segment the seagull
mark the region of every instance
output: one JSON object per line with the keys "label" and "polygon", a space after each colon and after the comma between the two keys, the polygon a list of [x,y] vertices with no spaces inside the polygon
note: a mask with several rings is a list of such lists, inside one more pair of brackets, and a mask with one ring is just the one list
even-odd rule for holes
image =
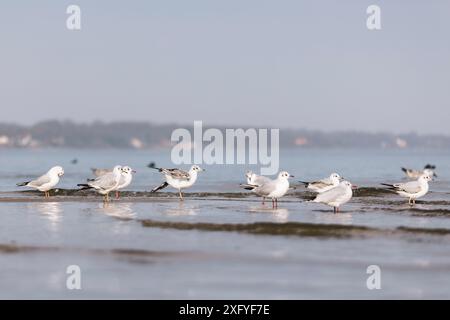
{"label": "seagull", "polygon": [[109,169],[95,168],[91,168],[91,170],[94,175],[94,176],[98,177],[104,175],[108,173],[110,173],[114,170]]}
{"label": "seagull", "polygon": [[284,170],[278,174],[278,176],[275,180],[271,180],[266,182],[259,186],[257,185],[250,185],[252,184],[242,185],[244,189],[253,191],[256,194],[263,197],[263,198],[267,197],[272,199],[272,207],[274,208],[278,207],[278,198],[282,197],[286,194],[289,189],[289,183],[288,179],[294,177]]}
{"label": "seagull", "polygon": [[412,181],[404,183],[388,184],[381,184],[389,187],[389,189],[394,191],[398,194],[403,197],[409,198],[409,205],[415,205],[416,199],[422,197],[428,193],[429,187],[428,181],[432,181],[432,177],[428,174],[424,174],[416,181]]}
{"label": "seagull", "polygon": [[352,186],[351,182],[343,180],[345,181],[340,182],[338,186],[318,194],[315,199],[307,202],[322,203],[333,207],[334,213],[339,212],[339,207],[351,200],[353,194],[352,190],[357,188],[356,186]]}
{"label": "seagull", "polygon": [[60,166],[56,166],[52,168],[46,173],[35,180],[19,183],[18,182],[17,186],[25,186],[33,188],[45,193],[45,198],[50,197],[49,191],[59,183],[60,179],[64,174],[64,169]]}
{"label": "seagull", "polygon": [[153,168],[165,175],[166,181],[159,186],[151,190],[152,193],[157,192],[157,191],[165,188],[169,185],[179,191],[179,196],[181,201],[183,201],[183,198],[181,190],[187,188],[191,187],[196,181],[198,172],[205,171],[205,170],[196,165],[193,165],[188,172],[176,168],[172,169],[162,168]]}
{"label": "seagull", "polygon": [[252,171],[247,171],[246,174],[247,183],[251,185],[258,185],[258,186],[268,182],[272,180],[271,179],[267,177],[253,173]]}
{"label": "seagull", "polygon": [[436,168],[436,166],[434,165],[427,164],[422,171],[418,170],[410,169],[402,167],[402,171],[406,174],[407,177],[413,179],[417,179],[421,176],[425,174],[430,176],[431,177],[437,177],[436,173],[434,171]]}
{"label": "seagull", "polygon": [[116,188],[116,199],[119,199],[120,195],[119,194],[119,190],[123,189],[127,187],[131,184],[133,176],[133,173],[136,173],[136,171],[132,169],[128,166],[124,166],[121,171],[121,175],[120,179],[119,184]]}
{"label": "seagull", "polygon": [[340,175],[336,173],[332,173],[328,178],[325,178],[321,180],[310,182],[298,181],[303,184],[304,184],[306,188],[318,193],[322,193],[331,189],[338,186],[343,179]]}
{"label": "seagull", "polygon": [[95,189],[100,194],[104,195],[104,202],[109,202],[109,193],[115,190],[119,185],[122,174],[122,167],[118,165],[110,172],[105,174],[98,177],[94,179],[88,180],[88,183],[84,184],[79,184],[76,186],[83,187],[79,190],[91,189]]}
{"label": "seagull", "polygon": [[[247,185],[258,186],[260,186],[271,181],[271,179],[267,177],[253,173],[252,171],[247,171],[246,173]],[[262,203],[264,206],[265,199],[264,195],[263,198]]]}

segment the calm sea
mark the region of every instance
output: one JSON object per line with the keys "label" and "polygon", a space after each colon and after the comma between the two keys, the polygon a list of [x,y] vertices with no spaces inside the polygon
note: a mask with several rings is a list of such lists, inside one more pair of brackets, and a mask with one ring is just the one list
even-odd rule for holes
{"label": "calm sea", "polygon": [[[170,150],[9,150],[1,149],[0,157],[0,298],[121,298],[254,299],[365,298],[370,299],[427,298],[450,299],[450,199],[450,151],[392,150],[281,150],[280,166],[301,180],[321,178],[334,171],[361,187],[377,187],[380,182],[403,181],[401,166],[419,168],[428,163],[436,165],[438,177],[431,185],[431,192],[412,209],[398,195],[386,193],[357,195],[337,215],[324,206],[305,202],[300,188],[282,200],[277,211],[262,205],[255,196],[230,196],[227,192],[242,192],[238,185],[244,181],[244,170],[258,168],[233,165],[208,166],[191,192],[212,193],[189,197],[182,203],[164,193],[156,198],[126,196],[105,206],[98,197],[58,196],[46,201],[39,195],[21,192],[14,184],[44,172],[53,165],[63,165],[66,173],[58,187],[70,189],[90,176],[90,167],[108,168],[118,164],[129,165],[138,171],[129,191],[147,191],[162,181],[160,174],[145,166],[153,160],[158,166],[170,166]],[[75,264],[81,268],[81,290],[68,290],[66,268]],[[381,289],[369,290],[366,284],[368,278],[367,269],[372,264],[381,269]]]}

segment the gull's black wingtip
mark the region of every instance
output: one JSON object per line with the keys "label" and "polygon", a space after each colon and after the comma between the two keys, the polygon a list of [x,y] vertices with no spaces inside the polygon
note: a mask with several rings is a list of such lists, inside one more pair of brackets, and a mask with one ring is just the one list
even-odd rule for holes
{"label": "gull's black wingtip", "polygon": [[78,190],[77,191],[85,190],[90,189],[92,189],[92,187],[87,184],[78,184],[76,185],[81,188]]}
{"label": "gull's black wingtip", "polygon": [[380,185],[388,187],[390,189],[396,190],[395,189],[397,188],[395,186],[391,184],[381,183]]}

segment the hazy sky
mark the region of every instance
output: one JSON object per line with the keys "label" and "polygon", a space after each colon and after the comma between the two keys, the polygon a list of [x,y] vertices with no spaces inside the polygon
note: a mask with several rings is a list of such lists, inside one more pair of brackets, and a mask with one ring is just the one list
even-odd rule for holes
{"label": "hazy sky", "polygon": [[[201,119],[207,124],[223,124],[233,127],[242,125],[304,128],[330,130],[358,130],[431,133],[450,133],[450,0],[391,0],[387,1],[343,0],[271,0],[208,0],[110,1],[13,0],[0,2],[0,87],[1,122],[16,122],[27,124],[46,119],[69,119],[79,122],[129,120],[188,123]],[[78,4],[82,11],[82,31],[66,30],[66,9],[69,4]],[[381,6],[382,31],[369,31],[366,27],[366,9],[371,3]]]}

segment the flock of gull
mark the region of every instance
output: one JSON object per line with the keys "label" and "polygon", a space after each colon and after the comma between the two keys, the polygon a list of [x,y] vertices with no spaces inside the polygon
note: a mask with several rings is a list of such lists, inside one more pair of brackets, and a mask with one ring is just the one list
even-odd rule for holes
{"label": "flock of gull", "polygon": [[[356,187],[336,173],[332,173],[329,177],[312,182],[298,181],[310,191],[316,193],[315,199],[307,202],[321,203],[333,207],[334,213],[338,212],[341,206],[352,199],[353,191]],[[112,169],[92,169],[95,178],[89,179],[84,183],[76,185],[82,190],[92,189],[104,196],[104,202],[110,202],[109,194],[114,191],[118,200],[120,190],[124,189],[131,184],[135,171],[128,166],[117,165]],[[282,198],[291,188],[289,179],[294,177],[285,171],[281,171],[275,179],[255,174],[251,170],[245,173],[246,183],[239,185],[244,189],[249,190],[261,197],[263,205],[266,198],[271,199],[273,208],[278,207],[278,199]],[[407,198],[410,205],[414,205],[417,199],[427,194],[429,189],[428,183],[435,177],[435,166],[428,165],[422,170],[415,170],[402,168],[407,177],[415,180],[401,183],[389,184],[381,184],[401,196]],[[153,163],[150,167],[159,171],[164,177],[165,181],[150,191],[155,192],[170,186],[178,190],[180,200],[183,200],[182,190],[191,187],[197,181],[198,173],[206,171],[195,164],[187,171],[179,169],[157,168]],[[34,188],[44,193],[47,199],[50,195],[49,191],[57,185],[64,174],[62,166],[55,166],[45,174],[34,180],[20,183],[16,185]]]}

